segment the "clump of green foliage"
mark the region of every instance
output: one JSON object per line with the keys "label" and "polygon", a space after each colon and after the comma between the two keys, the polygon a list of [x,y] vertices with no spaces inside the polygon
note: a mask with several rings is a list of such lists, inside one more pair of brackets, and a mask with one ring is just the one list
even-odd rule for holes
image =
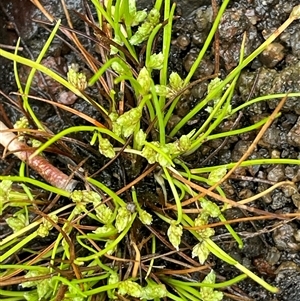
{"label": "clump of green foliage", "polygon": [[[212,133],[222,122],[246,107],[262,99],[254,99],[237,108],[232,108],[231,101],[240,72],[252,60],[270,43],[270,39],[244,60],[242,47],[239,65],[223,80],[217,78],[211,81],[206,95],[169,133],[166,128],[183,91],[187,88],[193,75],[209,46],[224,11],[229,1],[224,0],[206,42],[193,66],[185,78],[174,72],[169,72],[168,65],[175,5],[171,6],[169,0],[157,0],[153,9],[148,12],[137,10],[135,0],[107,1],[105,7],[96,0],[91,0],[98,15],[99,33],[103,35],[104,26],[110,29],[112,40],[104,54],[104,63],[89,79],[75,68],[70,68],[67,80],[40,64],[60,25],[58,21],[39,57],[35,62],[1,50],[0,55],[32,67],[25,89],[21,86],[16,70],[16,77],[22,97],[24,107],[40,132],[45,130],[43,125],[35,115],[28,101],[28,94],[35,70],[44,72],[81,98],[95,105],[95,101],[84,92],[108,76],[113,77],[112,86],[106,86],[106,94],[109,99],[108,106],[96,104],[107,123],[102,126],[76,126],[68,128],[54,135],[44,143],[32,154],[32,158],[66,136],[78,132],[89,132],[91,136],[90,144],[96,147],[103,156],[113,160],[116,156],[124,153],[130,155],[132,159],[142,158],[143,165],[155,165],[151,173],[164,193],[165,201],[173,199],[175,208],[167,214],[155,207],[144,208],[133,185],[129,193],[131,202],[91,176],[84,176],[88,190],[68,191],[51,186],[24,176],[24,163],[19,176],[0,176],[0,210],[2,214],[8,207],[16,209],[13,215],[5,220],[13,232],[0,242],[1,278],[7,280],[21,273],[21,287],[29,289],[25,292],[6,289],[0,291],[5,300],[77,300],[108,300],[123,296],[149,300],[159,300],[166,297],[171,300],[191,300],[214,301],[222,300],[223,294],[219,289],[250,277],[271,292],[276,292],[277,288],[271,286],[227,254],[213,241],[214,229],[208,226],[211,218],[226,221],[222,212],[229,207],[213,202],[188,183],[192,181],[211,187],[221,180],[232,165],[208,167],[204,170],[190,170],[183,159],[192,154],[206,141],[244,133],[261,127],[268,119],[264,119],[253,126],[219,134]],[[161,236],[156,233],[156,223],[167,223],[168,246],[175,252],[183,252],[197,258],[202,266],[211,254],[242,271],[242,275],[217,284],[215,271],[207,269],[203,281],[192,282],[175,279],[163,273],[155,273],[156,253]],[[137,244],[142,248],[144,241],[131,244],[136,256],[129,259],[133,266],[125,278],[123,265],[112,262],[124,262],[128,254],[123,250],[124,242],[132,233],[135,224],[151,230],[146,250],[152,253],[149,266],[142,262]],[[72,200],[67,204],[57,206],[50,213],[44,214],[38,209],[41,202],[28,186],[34,186]],[[58,233],[52,244],[41,253],[26,248],[27,244],[35,239],[48,237],[55,229]],[[178,133],[193,116],[204,109],[210,112],[206,122],[184,134]],[[184,212],[182,203],[187,197],[194,198],[201,209],[196,216]],[[129,85],[134,106],[125,105],[121,111],[117,91],[123,92]],[[195,242],[189,251],[181,251],[183,235],[192,236]],[[31,255],[24,260],[16,261],[11,265],[9,259],[22,250]],[[241,249],[244,244],[228,223],[226,227]],[[138,60],[137,48],[145,45],[144,64]],[[97,226],[84,228],[80,222],[85,216]],[[162,47],[158,52],[154,46],[159,34],[162,39]],[[23,183],[23,190],[18,192],[14,189],[13,182]],[[226,198],[221,186],[216,186],[217,196]],[[33,221],[29,215],[30,209],[41,216]],[[208,179],[198,175],[209,171]],[[244,164],[258,164],[247,160]],[[272,95],[278,98],[284,95]]]}

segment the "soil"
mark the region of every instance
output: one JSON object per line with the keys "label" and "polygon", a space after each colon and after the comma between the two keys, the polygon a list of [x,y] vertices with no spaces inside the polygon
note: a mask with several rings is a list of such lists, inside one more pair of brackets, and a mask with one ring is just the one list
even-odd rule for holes
{"label": "soil", "polygon": [[[228,288],[227,292],[236,296],[237,300],[300,301],[300,224],[298,219],[285,222],[268,220],[236,224],[234,228],[243,238],[245,245],[243,249],[239,249],[223,228],[218,228],[215,240],[224,250],[263,279],[280,288],[280,294],[273,295],[249,279],[244,280],[232,288]],[[223,78],[238,64],[243,34],[247,35],[245,51],[246,56],[252,52],[277,28],[287,19],[293,7],[299,4],[299,0],[250,0],[236,1],[232,0],[222,19],[219,31],[219,72]],[[237,87],[232,106],[235,107],[250,99],[266,94],[300,92],[300,20],[292,23],[287,30],[242,72]],[[241,168],[223,186],[229,198],[238,200],[265,190],[270,184],[289,179],[295,183],[295,191],[282,186],[255,202],[253,207],[276,213],[293,213],[299,211],[300,201],[299,189],[300,175],[299,165],[262,165],[249,168]],[[184,77],[188,71],[204,43],[212,23],[213,13],[210,0],[178,0],[176,14],[181,17],[174,22],[169,68]],[[33,58],[37,56],[48,35],[41,25],[31,19],[45,20],[44,16],[39,12],[29,0],[2,0],[0,14],[0,44],[15,45],[18,35],[22,38],[22,55]],[[300,159],[300,97],[291,97],[286,101],[280,117],[274,121],[259,143],[251,158],[281,158]],[[225,145],[221,139],[206,143],[193,155],[186,159],[192,168],[223,164],[238,161],[250,145],[257,133],[251,133],[227,139]],[[54,133],[73,125],[82,124],[82,120],[77,117],[39,101],[32,101],[34,111]],[[124,184],[122,177],[126,173],[126,181],[130,182],[139,173],[141,166],[133,170],[130,159],[122,158],[98,175],[97,179],[114,190],[122,188]],[[70,159],[77,163],[89,156],[85,169],[92,175],[107,161],[88,145],[90,137],[79,134],[75,138],[82,141],[82,145],[73,146]],[[46,85],[36,77],[35,87],[37,95],[51,98],[62,102],[70,97],[73,107],[95,118],[100,118],[99,113],[91,106],[79,99],[75,100],[71,94],[64,98],[65,92],[59,86],[45,91],[45,86],[52,86],[46,79]],[[47,59],[52,63],[51,67],[65,75],[67,65],[75,62],[80,64],[75,54],[60,40],[56,39],[47,53]],[[254,104],[243,111],[236,128],[248,126],[271,114],[279,100],[275,99]],[[186,93],[178,105],[173,118],[178,121],[199,102],[207,90],[208,81],[195,86]],[[11,63],[0,57],[0,89],[5,93],[16,91]],[[216,69],[216,50],[211,47],[194,76],[193,80],[212,75]],[[211,256],[210,262],[221,279],[229,279],[238,275],[238,270]],[[0,109],[8,115],[10,120],[2,120],[10,126],[19,118],[20,112],[6,98],[0,97]],[[0,174],[18,174],[18,161],[12,155],[0,161]],[[49,12],[66,24],[60,1],[41,1]],[[152,198],[157,199],[155,183],[149,179],[145,186],[142,182],[139,191],[143,193],[145,203]],[[233,219],[252,215],[237,209],[226,210],[226,219]],[[85,13],[82,1],[67,1],[68,9]],[[194,117],[191,123],[200,125],[206,120],[207,114],[202,112]],[[63,156],[50,156],[63,169],[67,169],[67,163]],[[237,116],[227,121],[217,130],[224,131],[232,127]],[[83,25],[76,15],[72,14],[75,27]],[[138,1],[139,7],[150,7],[149,1]],[[21,67],[21,74],[26,78],[26,68]],[[189,131],[188,125],[182,132]],[[226,296],[223,300],[233,300]],[[17,102],[17,98],[12,96],[13,101]],[[104,99],[98,96],[100,102]]]}

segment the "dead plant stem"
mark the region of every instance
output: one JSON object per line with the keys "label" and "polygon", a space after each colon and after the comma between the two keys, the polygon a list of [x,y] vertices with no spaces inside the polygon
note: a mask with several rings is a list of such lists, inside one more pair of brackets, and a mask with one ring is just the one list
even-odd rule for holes
{"label": "dead plant stem", "polygon": [[40,155],[35,156],[30,159],[30,156],[34,153],[34,149],[32,149],[28,146],[22,142],[18,140],[18,138],[15,134],[11,132],[5,124],[0,121],[0,144],[4,146],[5,150],[7,150],[12,153],[16,156],[22,161],[27,163],[29,167],[35,171],[42,177],[50,184],[56,187],[69,191],[73,191],[77,183],[77,181],[69,178],[69,176],[60,171],[60,170],[51,164],[47,159]]}

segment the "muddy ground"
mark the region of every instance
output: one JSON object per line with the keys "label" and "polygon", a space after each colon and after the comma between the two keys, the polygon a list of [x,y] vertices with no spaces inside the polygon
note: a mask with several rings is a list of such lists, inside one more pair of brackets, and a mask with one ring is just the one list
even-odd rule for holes
{"label": "muddy ground", "polygon": [[[250,280],[245,280],[227,292],[237,295],[237,300],[249,300],[296,301],[300,300],[300,224],[297,219],[284,224],[274,221],[261,221],[250,223],[240,223],[233,228],[244,238],[245,246],[241,251],[223,229],[219,228],[215,239],[224,250],[258,275],[281,289],[280,295],[272,295]],[[246,56],[256,48],[277,28],[287,19],[292,9],[300,1],[270,0],[243,0],[231,2],[224,15],[219,29],[219,51],[220,57],[219,72],[223,78],[237,65],[243,33],[247,33]],[[293,23],[272,45],[269,49],[252,62],[243,72],[240,78],[233,101],[233,107],[258,96],[275,93],[300,92],[300,20]],[[176,71],[185,76],[203,44],[210,28],[213,14],[210,0],[178,0],[176,14],[181,17],[174,22],[172,45],[170,55],[170,70]],[[44,19],[41,13],[27,0],[2,0],[0,14],[0,44],[14,45],[19,34],[22,39],[23,55],[36,58],[47,36],[45,30],[31,19]],[[280,116],[267,131],[251,158],[283,158],[300,159],[300,99],[295,97],[287,100]],[[254,168],[242,169],[230,180],[226,182],[225,191],[231,199],[239,200],[264,190],[273,183],[285,180],[293,180],[299,189],[300,173],[299,166],[274,166],[262,165]],[[247,149],[255,137],[256,133],[229,138],[224,145],[221,140],[206,143],[188,163],[193,167],[209,166],[237,161]],[[268,195],[258,200],[251,206],[275,213],[293,213],[299,210],[300,202],[299,193],[286,188],[278,188]],[[54,132],[78,123],[78,118],[37,101],[32,101],[35,112]],[[235,128],[251,125],[262,118],[270,115],[279,100],[272,100],[268,102],[260,102],[245,110]],[[51,58],[51,66],[65,72],[66,65],[76,61],[76,56],[61,40],[56,40],[46,55]],[[175,121],[184,116],[206,93],[207,81],[192,88],[183,98],[176,109]],[[0,88],[5,94],[16,90],[11,63],[0,58]],[[215,70],[215,51],[211,47],[192,80],[213,74]],[[104,183],[113,189],[119,189],[123,184],[122,180],[116,181],[112,174],[118,173],[119,167],[116,163],[111,170],[103,171],[99,176]],[[239,274],[237,270],[220,261],[210,258],[217,274],[228,279]],[[21,115],[3,96],[0,100],[0,109],[8,115],[10,120],[2,120],[10,126]],[[0,175],[18,173],[18,162],[12,155],[0,161]],[[47,10],[65,23],[59,0],[54,1],[41,1]],[[90,173],[97,171],[104,160],[94,153],[86,166]],[[97,118],[97,112],[84,102],[76,100],[73,107]],[[36,85],[38,95],[54,98],[58,98],[63,91],[53,90],[44,94],[40,91],[42,84],[37,80]],[[69,9],[85,12],[82,1],[66,1]],[[227,219],[249,216],[248,213],[235,209],[227,211]],[[90,155],[89,151],[79,147],[72,158],[76,162],[80,162],[80,157]],[[195,116],[191,123],[203,123],[207,115],[203,113]],[[229,120],[219,130],[230,129],[235,120]],[[140,7],[149,7],[149,1],[138,1]],[[155,185],[151,181],[146,189],[151,194]],[[66,163],[62,159],[58,163],[62,169],[66,169]],[[125,172],[130,169],[124,162],[119,163]],[[134,171],[130,170],[127,181],[135,177]],[[74,22],[80,26],[80,22],[74,15]],[[84,141],[86,137],[76,137]],[[0,118],[4,118],[2,112]]]}

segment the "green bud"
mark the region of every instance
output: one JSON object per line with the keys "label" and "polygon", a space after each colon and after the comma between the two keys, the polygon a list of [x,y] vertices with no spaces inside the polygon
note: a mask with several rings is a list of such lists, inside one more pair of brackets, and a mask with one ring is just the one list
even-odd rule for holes
{"label": "green bud", "polygon": [[114,112],[113,112],[109,114],[109,118],[110,118],[112,122],[116,122],[119,117],[118,113]]}
{"label": "green bud", "polygon": [[225,167],[220,167],[220,168],[213,170],[209,175],[208,179],[211,183],[213,185],[220,181],[226,174],[227,172],[227,168]]}
{"label": "green bud", "polygon": [[113,133],[114,133],[118,136],[120,137],[122,134],[122,125],[121,127],[118,123],[114,122],[112,124],[112,129]]}
{"label": "green bud", "polygon": [[131,220],[131,212],[126,209],[128,208],[123,207],[119,207],[118,210],[115,222],[115,226],[118,232],[119,233],[123,231],[130,222]]}
{"label": "green bud", "polygon": [[[112,270],[111,269],[111,273],[108,279],[107,283],[108,285],[112,284],[115,284],[119,282],[119,275],[115,272]],[[115,298],[115,289],[111,290],[108,290],[107,293],[108,300],[114,300]]]}
{"label": "green bud", "polygon": [[149,64],[148,62],[147,68],[155,69],[159,70],[163,68],[164,58],[164,54],[163,56],[162,52],[157,53],[159,54],[152,54],[149,59]]}
{"label": "green bud", "polygon": [[39,299],[39,297],[36,290],[32,290],[34,291],[24,291],[22,295],[23,295],[24,299],[24,300],[29,301],[38,301]]}
{"label": "green bud", "polygon": [[137,11],[136,8],[136,0],[129,0],[129,13],[132,19],[130,25],[132,26],[136,26],[145,20],[147,16],[147,12],[145,10],[141,11]]}
{"label": "green bud", "polygon": [[139,27],[136,33],[131,37],[129,41],[131,45],[136,45],[140,44],[148,38],[154,28],[159,22],[160,14],[158,10],[154,8],[149,13],[146,19],[142,25],[140,26]]}
{"label": "green bud", "polygon": [[129,13],[132,17],[133,16],[136,14],[136,0],[129,0],[128,3],[128,7]]}
{"label": "green bud", "polygon": [[[162,153],[157,153],[156,158],[156,162],[157,162],[163,167],[168,167],[173,165],[172,161],[171,156],[170,158],[171,153],[170,152],[174,150],[174,145],[173,145],[170,143],[163,146],[160,146]],[[174,153],[172,154],[173,155],[174,155]]]}
{"label": "green bud", "polygon": [[170,97],[174,94],[172,94],[172,89],[167,86],[163,85],[155,85],[155,91],[158,96],[169,97]]}
{"label": "green bud", "polygon": [[106,157],[111,159],[112,158],[115,156],[115,152],[111,143],[110,142],[107,138],[103,138],[100,134],[99,136],[99,152]]}
{"label": "green bud", "polygon": [[144,10],[140,11],[137,11],[133,18],[131,26],[136,26],[142,22],[144,21],[147,16],[147,12]]}
{"label": "green bud", "polygon": [[147,17],[147,22],[149,22],[154,26],[155,26],[159,23],[160,15],[159,11],[155,8],[153,8],[149,13]]}
{"label": "green bud", "polygon": [[181,241],[181,237],[183,233],[183,229],[181,225],[176,225],[176,222],[174,221],[173,220],[167,232],[167,234],[171,243],[176,249],[177,251],[179,250],[179,246]]}
{"label": "green bud", "polygon": [[140,95],[144,95],[148,94],[151,86],[151,78],[149,73],[145,66],[140,71],[139,76],[138,74],[137,80],[141,87],[140,93],[142,94]]}
{"label": "green bud", "polygon": [[150,284],[143,288],[142,289],[142,294],[141,299],[151,300],[154,299],[162,299],[166,297],[168,292],[164,284]]}
{"label": "green bud", "polygon": [[[212,287],[204,286],[200,288],[200,292],[199,296],[201,300],[206,301],[219,301],[223,300],[223,293],[218,291],[214,291],[214,290]],[[214,284],[216,279],[216,276],[213,270],[205,277],[205,279],[201,282],[204,284]]]}
{"label": "green bud", "polygon": [[81,91],[84,91],[87,87],[87,81],[86,76],[84,73],[80,72],[78,72],[79,69],[77,64],[71,64],[73,65],[69,66],[69,70],[67,74],[67,76],[68,82],[74,86]]}
{"label": "green bud", "polygon": [[71,193],[70,198],[71,198],[73,202],[78,203],[78,202],[91,203],[95,203],[93,202],[99,203],[101,200],[101,198],[99,194],[95,192],[91,191],[83,190],[75,190]]}
{"label": "green bud", "polygon": [[192,144],[191,139],[187,136],[189,135],[182,135],[175,143],[177,148],[180,153],[184,153],[184,152],[188,151]]}
{"label": "green bud", "polygon": [[[149,146],[147,145],[146,144],[142,150],[141,155],[145,158],[146,158],[149,164],[154,164],[156,161],[156,154],[157,154],[155,150]],[[159,143],[155,141],[149,143],[154,144],[159,147]]]}
{"label": "green bud", "polygon": [[42,142],[36,139],[31,139],[31,145],[33,148],[37,148],[41,146],[42,144]]}
{"label": "green bud", "polygon": [[116,135],[120,137],[122,133],[122,126],[116,122],[119,117],[119,115],[115,112],[113,112],[109,114],[109,118],[111,119],[112,123],[112,130]]}
{"label": "green bud", "polygon": [[126,74],[126,72],[122,65],[118,62],[114,61],[111,65],[112,69],[117,73],[120,75],[122,75]]}
{"label": "green bud", "polygon": [[29,123],[28,119],[24,116],[23,116],[17,121],[16,122],[13,127],[16,129],[24,128],[28,128],[29,127]]}
{"label": "green bud", "polygon": [[102,205],[97,206],[95,210],[96,212],[97,217],[101,223],[106,224],[110,221],[113,215],[113,213],[111,209],[106,205],[104,204],[100,204]]}
{"label": "green bud", "polygon": [[146,134],[141,128],[137,133],[134,138],[136,143],[136,146],[137,150],[140,150],[144,144],[146,140]]}
{"label": "green bud", "polygon": [[[153,141],[146,144],[142,150],[141,155],[146,158],[150,165],[156,162],[160,164],[161,166],[166,167],[173,165],[172,160],[169,154],[170,152],[170,148],[172,149],[176,149],[172,144],[168,144],[162,147],[157,141]],[[156,150],[155,149],[151,147],[151,145],[156,146],[154,147],[160,148],[161,152],[156,152]]]}
{"label": "green bud", "polygon": [[95,192],[91,191],[83,190],[76,190],[71,193],[70,197],[75,204],[76,202],[76,206],[77,214],[81,214],[80,213],[85,211],[86,205],[89,203],[93,203],[98,204],[101,200],[101,198],[99,194]]}
{"label": "green bud", "polygon": [[[114,71],[120,75],[132,75],[130,68],[125,64],[121,65],[119,62],[115,61],[114,61],[111,66]],[[113,114],[115,113],[110,113]]]}
{"label": "green bud", "polygon": [[[68,286],[69,293],[72,295],[72,301],[86,301],[86,298],[79,295],[78,294],[78,290],[82,289],[81,288],[78,284],[73,284],[72,286]],[[64,300],[66,299],[65,297]]]}
{"label": "green bud", "polygon": [[[52,278],[50,277],[51,278],[40,280],[26,281],[21,284],[23,288],[30,288],[35,287],[37,288],[35,292],[35,294],[26,294],[26,296],[24,296],[25,300],[30,300],[28,301],[35,300],[33,301],[42,300],[47,300],[49,299],[49,295],[53,292],[53,287],[54,289]],[[42,271],[30,270],[25,276],[25,278],[30,278],[44,276],[49,274],[50,276],[50,272],[48,270]]]}
{"label": "green bud", "polygon": [[104,236],[113,234],[116,230],[114,226],[110,224],[105,224],[104,226],[100,227],[99,227],[95,230],[92,232],[94,233],[104,237]]}
{"label": "green bud", "polygon": [[12,184],[13,182],[9,180],[4,180],[0,182],[0,200],[3,199],[3,201],[9,201],[9,194],[11,190]]}
{"label": "green bud", "polygon": [[142,223],[146,225],[151,225],[153,218],[152,220],[152,215],[148,213],[148,212],[144,210],[140,210],[139,213],[139,218]]}
{"label": "green bud", "polygon": [[25,214],[22,212],[18,212],[14,214],[13,217],[9,217],[5,220],[8,225],[13,231],[14,233],[22,229],[26,226],[28,225]]}
{"label": "green bud", "polygon": [[166,150],[163,150],[168,154],[169,154],[173,156],[176,156],[180,154],[179,148],[178,146],[179,142],[178,140],[173,143],[169,143],[165,145]]}
{"label": "green bud", "polygon": [[120,282],[118,289],[118,293],[121,295],[128,295],[137,298],[141,298],[142,294],[142,287],[138,284],[132,281],[128,280]]}
{"label": "green bud", "polygon": [[[43,217],[42,220],[42,224],[38,227],[37,232],[38,235],[42,237],[47,237],[49,234],[49,232],[53,227],[52,223]],[[49,218],[53,221],[51,222],[57,223],[58,219],[59,218],[55,215],[49,215]]]}
{"label": "green bud", "polygon": [[112,272],[108,279],[108,284],[115,284],[119,282],[119,275],[117,273],[113,272]]}
{"label": "green bud", "polygon": [[215,217],[213,218],[219,217],[220,213],[220,208],[214,203],[208,200],[204,199],[202,199],[201,202],[201,206],[204,212],[211,217]]}
{"label": "green bud", "polygon": [[210,253],[209,248],[208,250],[208,246],[206,242],[207,241],[203,241],[194,246],[192,252],[192,256],[193,258],[197,256],[201,265],[202,263],[203,265],[207,258]]}
{"label": "green bud", "polygon": [[178,74],[179,73],[173,72],[170,74],[169,83],[170,85],[173,90],[177,91],[181,90],[184,86],[184,82]]}
{"label": "green bud", "polygon": [[[202,225],[207,225],[207,223],[209,215],[204,211],[203,214],[199,214],[197,218],[195,220],[194,225],[197,227],[204,226]],[[205,229],[196,230],[196,232],[200,235],[201,239],[205,240],[206,239],[214,235],[215,233],[215,231],[211,228],[203,228]]]}
{"label": "green bud", "polygon": [[[221,83],[224,82],[219,78],[217,77],[210,81],[210,82],[207,87],[207,92],[210,93],[212,91],[216,90]],[[219,90],[217,94],[214,98],[215,101],[220,99],[222,95],[223,91],[224,90],[220,89]]]}
{"label": "green bud", "polygon": [[131,37],[129,41],[131,45],[135,46],[140,44],[148,38],[150,34],[153,29],[153,26],[149,23],[143,23],[138,29],[138,31]]}
{"label": "green bud", "polygon": [[[156,162],[157,162],[161,165],[159,166],[166,167],[170,167],[171,165],[170,161],[163,155],[160,153],[156,153]],[[167,154],[166,152],[165,154]],[[171,161],[171,158],[170,159]]]}
{"label": "green bud", "polygon": [[[224,89],[225,91],[225,87],[224,87],[221,89],[220,90],[219,85],[224,81],[219,78],[218,77],[214,79],[208,84],[207,91],[209,93],[213,91],[217,91],[217,93],[212,100],[214,104],[211,106],[206,107],[205,110],[210,113],[211,113],[218,104],[221,99]],[[216,118],[221,114],[225,115],[225,117],[229,115],[232,109],[231,105],[230,104],[226,104],[221,108],[219,108],[219,110],[215,112],[213,117]]]}
{"label": "green bud", "polygon": [[[48,275],[48,271],[46,272],[38,270],[29,270],[31,271],[27,272],[24,278],[32,278],[46,275],[47,273]],[[32,280],[30,281],[26,281],[22,283],[21,284],[22,287],[25,288],[33,287],[37,285],[41,280]]]}
{"label": "green bud", "polygon": [[209,216],[210,215],[206,214],[206,212],[201,212],[203,213],[198,214],[197,218],[195,219],[194,224],[196,226],[200,226],[207,225]]}
{"label": "green bud", "polygon": [[[109,249],[106,254],[109,255],[114,255],[112,254],[116,251],[117,245],[113,246],[115,247]],[[105,249],[108,248],[109,248],[109,247],[114,241],[115,240],[108,239],[105,244]]]}
{"label": "green bud", "polygon": [[139,121],[142,116],[142,112],[141,108],[137,107],[126,112],[117,119],[116,122],[122,129],[122,133],[125,138],[129,137],[134,131],[135,128]]}
{"label": "green bud", "polygon": [[1,216],[5,206],[6,208],[5,203],[8,203],[9,201],[9,195],[11,190],[12,184],[13,182],[9,180],[4,180],[0,182],[0,214]]}

